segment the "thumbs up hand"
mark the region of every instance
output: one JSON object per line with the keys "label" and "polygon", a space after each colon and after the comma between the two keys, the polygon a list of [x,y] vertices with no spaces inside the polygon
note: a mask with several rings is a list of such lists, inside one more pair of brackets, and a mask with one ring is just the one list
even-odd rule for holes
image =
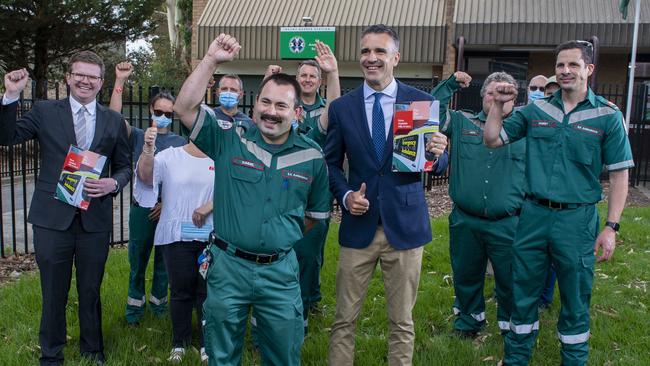
{"label": "thumbs up hand", "polygon": [[144,136],[144,143],[143,152],[149,154],[153,154],[155,150],[155,143],[157,135],[157,124],[155,120],[154,120],[149,128],[145,131]]}
{"label": "thumbs up hand", "polygon": [[366,188],[366,184],[362,182],[360,189],[356,191],[349,193],[346,198],[346,205],[349,212],[353,215],[359,216],[364,214],[368,211],[369,207],[369,201],[365,198]]}

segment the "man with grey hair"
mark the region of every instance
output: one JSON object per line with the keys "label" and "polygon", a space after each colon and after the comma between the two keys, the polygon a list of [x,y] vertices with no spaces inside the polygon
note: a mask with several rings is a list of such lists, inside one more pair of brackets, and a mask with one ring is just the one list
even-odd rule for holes
{"label": "man with grey hair", "polygon": [[253,122],[248,116],[238,109],[238,105],[241,101],[244,94],[243,87],[243,83],[239,76],[235,74],[227,74],[222,76],[218,84],[218,98],[220,106],[214,109],[217,120],[226,125],[241,121],[249,124]]}
{"label": "man with grey hair", "polygon": [[[463,72],[457,72],[448,79],[439,84],[431,93],[440,103],[440,114],[441,132],[451,140],[451,170],[449,180],[449,193],[455,205],[449,217],[450,253],[456,299],[453,308],[455,316],[454,333],[463,338],[475,338],[486,322],[483,292],[486,265],[488,258],[493,265],[496,285],[495,289],[498,303],[497,318],[502,334],[509,332],[509,320],[511,308],[511,249],[521,207],[525,193],[525,144],[522,140],[503,149],[489,149],[483,145],[483,130],[487,115],[493,103],[494,85],[501,81],[517,86],[515,79],[505,72],[494,72],[487,77],[481,89],[483,108],[481,112],[475,115],[465,112],[448,110],[448,103],[455,92],[470,85],[471,77]],[[514,100],[504,110],[504,115],[509,115],[513,108]]]}

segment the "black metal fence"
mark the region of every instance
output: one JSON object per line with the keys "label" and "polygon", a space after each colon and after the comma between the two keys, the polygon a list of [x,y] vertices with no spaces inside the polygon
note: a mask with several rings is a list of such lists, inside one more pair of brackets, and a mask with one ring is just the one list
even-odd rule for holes
{"label": "black metal fence", "polygon": [[[21,252],[32,252],[27,214],[34,183],[39,169],[38,146],[37,141],[30,141],[10,147],[0,147],[0,177],[2,181],[2,195],[0,195],[0,256],[4,257],[10,253]],[[631,172],[630,185],[646,184],[650,179],[650,121],[644,114],[644,106],[649,93],[644,85],[636,85],[635,96],[629,132],[636,166]],[[150,119],[148,105],[150,98],[162,89],[157,87],[147,88],[128,86],[123,93],[123,115],[134,127],[147,128]],[[111,244],[124,243],[128,241],[127,208],[131,200],[131,190],[128,186],[114,201],[114,228],[111,238]],[[452,101],[452,108],[479,111],[482,107],[480,93],[480,84],[475,83],[459,92]],[[624,109],[626,90],[625,85],[613,85],[603,84],[598,89],[598,93]],[[430,190],[433,186],[447,184],[448,176],[446,172],[443,176],[422,175],[423,185]],[[255,97],[254,91],[246,91],[240,106],[244,113],[251,115]],[[57,99],[67,94],[67,90],[56,83],[49,97]],[[204,101],[209,106],[216,107],[218,99],[215,91],[206,92]],[[32,108],[33,100],[23,96],[20,101],[20,115]],[[97,96],[101,104],[108,105],[112,89],[107,87]],[[429,93],[437,83],[437,78],[430,82],[418,83],[413,86]],[[176,119],[171,127],[173,131],[180,132],[180,122]],[[521,90],[522,95],[526,90]],[[174,94],[173,88],[170,92]]]}
{"label": "black metal fence", "polygon": [[[635,186],[640,184],[645,186],[650,180],[650,112],[646,110],[646,104],[650,104],[650,97],[648,93],[649,86],[642,83],[635,83],[634,88],[631,117],[628,122],[629,130],[629,137],[632,149],[635,166],[630,172],[630,185]],[[482,99],[480,95],[481,82],[473,82],[469,87],[459,91],[452,102],[452,108],[477,112],[482,109]],[[625,116],[627,92],[626,84],[599,84],[596,90],[596,94],[600,95],[618,106]],[[519,96],[526,95],[526,88],[519,88]],[[518,99],[522,101],[523,97]]]}

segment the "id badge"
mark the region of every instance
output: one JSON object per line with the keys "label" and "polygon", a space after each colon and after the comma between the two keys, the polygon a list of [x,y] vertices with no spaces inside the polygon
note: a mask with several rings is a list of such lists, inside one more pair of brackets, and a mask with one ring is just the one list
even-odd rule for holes
{"label": "id badge", "polygon": [[207,277],[207,273],[212,260],[212,255],[210,251],[208,246],[208,248],[205,248],[199,257],[198,260],[199,269],[199,273],[205,281]]}

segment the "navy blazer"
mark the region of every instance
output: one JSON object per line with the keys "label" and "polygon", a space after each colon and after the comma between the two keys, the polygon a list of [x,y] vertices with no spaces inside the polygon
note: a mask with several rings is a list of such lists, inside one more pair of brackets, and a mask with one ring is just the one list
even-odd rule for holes
{"label": "navy blazer", "polygon": [[[397,249],[410,249],[425,245],[432,240],[429,216],[420,174],[416,173],[392,173],[392,155],[393,133],[390,129],[385,151],[381,163],[377,162],[367,121],[363,96],[363,87],[359,87],[333,101],[329,108],[329,127],[324,151],[329,170],[330,188],[334,196],[341,205],[343,215],[339,233],[339,242],[342,246],[354,248],[365,248],[371,243],[380,221],[390,245]],[[358,216],[351,215],[343,206],[343,197],[349,190],[356,191],[366,182],[366,197],[370,203],[369,209],[364,215]],[[432,96],[398,81],[396,103],[408,103],[412,101],[433,100]],[[438,175],[447,169],[448,157],[446,153],[439,157],[434,173]],[[345,155],[350,166],[348,179],[342,169]]]}
{"label": "navy blazer", "polygon": [[[74,219],[76,208],[55,198],[56,185],[70,145],[76,143],[73,119],[69,99],[47,100],[36,102],[31,110],[17,120],[17,112],[18,102],[0,106],[0,145],[10,146],[32,139],[37,139],[39,143],[39,172],[29,212],[28,221],[34,225],[60,231],[68,229]],[[100,177],[113,177],[118,183],[120,190],[128,184],[132,174],[131,161],[131,149],[127,139],[126,127],[121,115],[97,103],[95,134],[89,150],[103,155],[108,158]],[[84,229],[89,232],[103,232],[112,230],[113,194],[91,199],[88,211],[81,211],[81,220]]]}

